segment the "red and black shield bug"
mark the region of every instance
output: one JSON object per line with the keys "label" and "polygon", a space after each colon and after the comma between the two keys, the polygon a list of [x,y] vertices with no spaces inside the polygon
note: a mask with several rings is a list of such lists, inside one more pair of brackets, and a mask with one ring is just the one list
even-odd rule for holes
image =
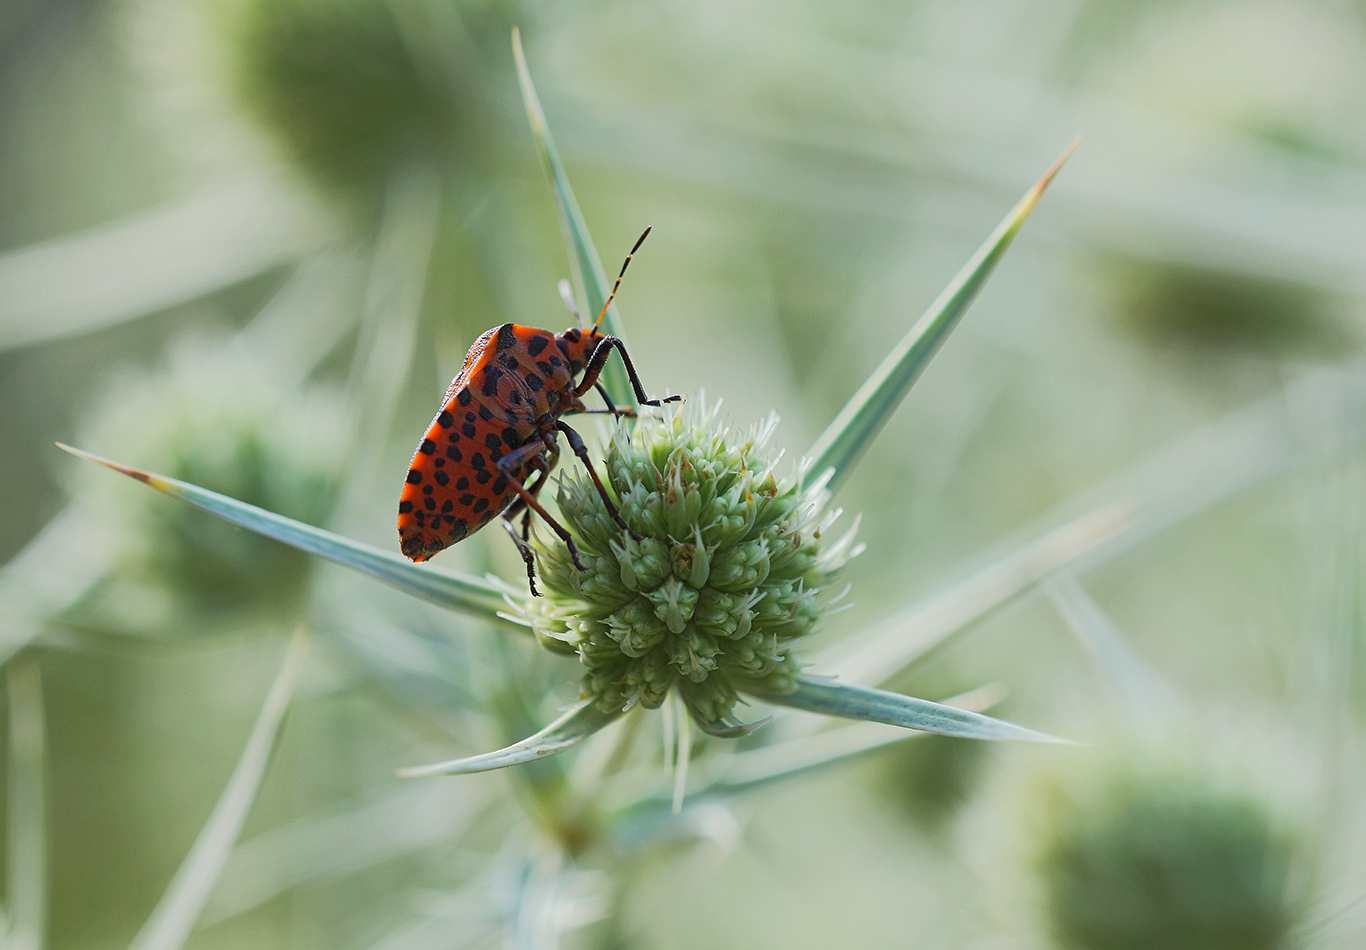
{"label": "red and black shield bug", "polygon": [[[526,564],[531,593],[536,594],[533,557],[527,542],[530,512],[535,511],[566,544],[576,567],[582,569],[573,537],[536,501],[559,457],[557,434],[564,433],[571,449],[583,463],[611,515],[622,529],[629,532],[591,463],[581,436],[560,418],[570,414],[607,411],[615,416],[631,414],[632,409],[615,407],[597,380],[614,348],[620,353],[639,404],[656,406],[682,398],[649,399],[621,340],[597,330],[635,253],[651,231],[647,227],[627,257],[601,313],[591,328],[576,326],[559,333],[509,323],[487,330],[475,341],[411,461],[399,504],[398,529],[402,553],[414,561],[423,561],[480,529],[499,514]],[[605,410],[586,409],[580,397],[595,387],[608,405]],[[581,322],[563,283],[560,288],[577,322]],[[520,533],[511,519],[524,511]]]}

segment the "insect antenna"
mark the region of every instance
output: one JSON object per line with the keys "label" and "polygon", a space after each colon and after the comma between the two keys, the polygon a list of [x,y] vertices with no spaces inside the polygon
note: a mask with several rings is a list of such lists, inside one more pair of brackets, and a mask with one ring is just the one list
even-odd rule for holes
{"label": "insect antenna", "polygon": [[557,285],[559,293],[563,302],[573,316],[576,325],[585,329],[582,317],[575,303],[573,296],[572,288],[568,280],[561,279]]}
{"label": "insect antenna", "polygon": [[600,324],[614,298],[633,255],[639,248],[652,229],[647,227],[628,254],[614,284],[613,289],[594,324],[594,330]]}

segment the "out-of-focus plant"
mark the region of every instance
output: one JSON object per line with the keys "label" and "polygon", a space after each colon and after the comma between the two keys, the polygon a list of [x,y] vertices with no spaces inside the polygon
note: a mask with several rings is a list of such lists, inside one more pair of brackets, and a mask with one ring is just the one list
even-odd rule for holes
{"label": "out-of-focus plant", "polygon": [[230,34],[237,82],[244,100],[274,133],[290,156],[328,185],[365,192],[372,201],[394,170],[408,162],[431,162],[449,150],[461,116],[470,106],[455,100],[455,92],[431,63],[421,63],[400,19],[401,11],[421,13],[419,6],[362,0],[250,0],[233,8],[236,21]]}
{"label": "out-of-focus plant", "polygon": [[[1119,718],[1105,729],[1088,756],[1020,759],[997,771],[962,825],[963,844],[991,884],[982,891],[1025,945],[1055,946],[1069,950],[1131,950],[1159,946],[1182,950],[1277,950],[1302,945],[1311,932],[1306,895],[1327,849],[1313,843],[1289,804],[1295,783],[1262,779],[1247,749],[1229,749],[1228,726],[1204,721],[1129,645],[1116,626],[1075,580],[1065,573],[1046,585],[1053,603],[1094,663]],[[1267,734],[1256,743],[1265,747],[1275,741]],[[1264,747],[1261,761],[1274,761]]]}
{"label": "out-of-focus plant", "polygon": [[[257,353],[227,341],[184,343],[173,350],[165,370],[116,378],[82,421],[83,440],[89,445],[131,447],[140,458],[157,459],[156,468],[310,522],[327,521],[337,494],[338,460],[348,449],[352,428],[340,390],[323,385],[287,385]],[[144,493],[132,493],[81,474],[71,492],[118,522],[115,576],[159,590],[173,601],[166,621],[176,632],[202,631],[215,615],[288,617],[297,614],[307,592],[308,557],[203,515],[146,505]],[[87,616],[97,617],[111,609],[111,605],[87,607]]]}
{"label": "out-of-focus plant", "polygon": [[1204,775],[1174,774],[1134,756],[1102,778],[1054,777],[1042,793],[1039,867],[1050,928],[1063,946],[1080,950],[1132,950],[1159,946],[1182,950],[1273,950],[1286,946],[1296,917],[1291,891],[1293,839],[1278,827],[1265,805],[1248,793],[1214,787]]}

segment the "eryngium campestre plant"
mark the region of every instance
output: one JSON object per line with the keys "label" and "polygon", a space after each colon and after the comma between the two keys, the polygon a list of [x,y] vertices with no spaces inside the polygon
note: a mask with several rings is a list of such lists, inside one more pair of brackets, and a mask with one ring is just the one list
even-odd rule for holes
{"label": "eryngium campestre plant", "polygon": [[821,479],[805,485],[802,477],[779,476],[765,449],[778,418],[774,416],[742,433],[721,424],[717,408],[699,399],[631,427],[618,426],[608,448],[605,473],[624,520],[640,539],[623,532],[611,519],[587,474],[576,472],[560,480],[558,505],[578,543],[583,571],[576,570],[563,543],[539,546],[539,559],[547,596],[526,603],[525,614],[543,643],[555,649],[576,651],[586,669],[581,692],[605,713],[639,704],[657,708],[674,686],[703,728],[731,720],[739,687],[769,693],[790,693],[800,668],[792,647],[812,631],[839,591],[831,592],[841,567],[857,552],[853,528],[828,545],[821,542],[840,512],[825,509],[829,496]]}
{"label": "eryngium campestre plant", "polygon": [[1056,787],[1039,864],[1050,928],[1062,946],[1079,950],[1141,950],[1157,946],[1177,950],[1275,950],[1286,945],[1297,912],[1291,897],[1292,841],[1257,798],[1220,789],[1199,775],[1167,775],[1158,770],[1133,770],[1073,790]]}

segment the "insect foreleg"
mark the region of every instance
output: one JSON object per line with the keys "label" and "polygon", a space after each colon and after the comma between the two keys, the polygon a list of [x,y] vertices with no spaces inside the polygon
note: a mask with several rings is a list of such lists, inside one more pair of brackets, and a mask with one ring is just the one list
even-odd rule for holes
{"label": "insect foreleg", "polygon": [[623,343],[620,339],[612,336],[606,336],[596,346],[585,368],[583,378],[573,392],[574,397],[580,397],[595,386],[613,347],[619,351],[638,402],[642,405],[659,406],[664,403],[682,400],[682,395],[675,395],[659,400],[649,399]]}

